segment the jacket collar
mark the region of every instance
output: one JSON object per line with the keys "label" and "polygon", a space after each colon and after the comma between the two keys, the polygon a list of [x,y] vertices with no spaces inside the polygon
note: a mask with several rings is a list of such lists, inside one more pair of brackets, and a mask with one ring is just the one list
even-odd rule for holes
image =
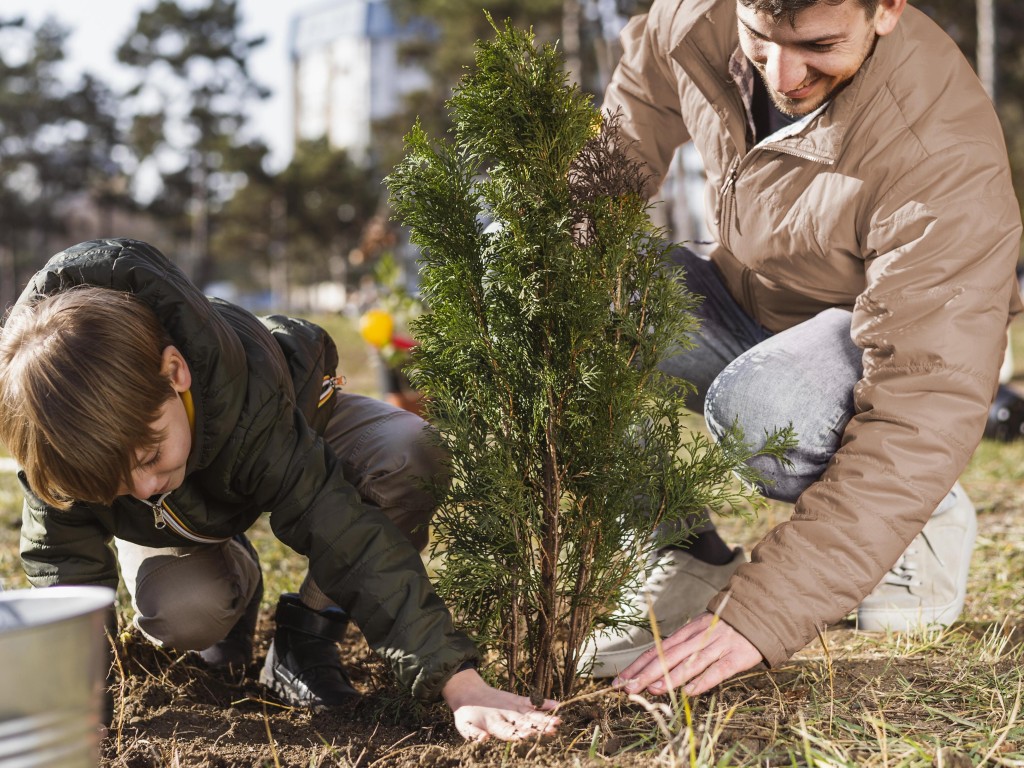
{"label": "jacket collar", "polygon": [[[739,154],[746,153],[746,107],[729,71],[729,61],[739,45],[735,7],[736,0],[701,0],[692,4],[680,2],[673,20],[669,45],[670,55],[682,67],[722,120]],[[891,72],[899,65],[900,52],[905,42],[902,18],[892,33],[877,40],[874,50],[846,88],[834,99],[793,132],[773,140],[769,146],[780,151],[788,151],[827,164],[833,164],[839,156],[850,124],[876,92],[882,89]],[[913,9],[907,8],[905,13],[913,13]]]}

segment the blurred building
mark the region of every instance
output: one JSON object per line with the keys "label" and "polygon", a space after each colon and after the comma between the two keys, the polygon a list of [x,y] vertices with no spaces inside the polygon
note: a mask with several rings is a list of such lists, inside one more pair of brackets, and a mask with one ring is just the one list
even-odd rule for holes
{"label": "blurred building", "polygon": [[[704,218],[705,178],[702,160],[692,144],[688,143],[677,150],[660,189],[655,197],[651,214],[653,222],[664,230],[667,238],[675,242],[685,242],[687,246],[699,253],[706,253],[711,237]],[[631,15],[642,12],[649,3],[641,0],[584,0],[582,8],[588,31],[586,38],[593,41],[597,70],[597,90],[602,94],[622,54],[622,48],[619,36]]]}
{"label": "blurred building", "polygon": [[313,9],[297,13],[292,20],[289,45],[293,70],[294,118],[293,134],[296,141],[326,137],[332,146],[346,150],[356,162],[366,159],[372,146],[374,122],[394,116],[401,109],[403,96],[429,87],[428,75],[422,68],[404,64],[399,56],[402,43],[424,33],[422,22],[399,26],[386,0],[333,0]]}

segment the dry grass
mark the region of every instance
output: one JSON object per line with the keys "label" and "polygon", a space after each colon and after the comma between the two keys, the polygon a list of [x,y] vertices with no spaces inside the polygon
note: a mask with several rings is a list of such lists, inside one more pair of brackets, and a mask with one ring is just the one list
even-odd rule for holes
{"label": "dry grass", "polygon": [[[566,726],[557,741],[524,749],[497,745],[481,748],[448,744],[430,746],[433,736],[398,741],[369,760],[365,732],[358,743],[311,734],[307,744],[277,743],[284,715],[253,713],[252,758],[248,763],[216,756],[220,747],[212,735],[202,744],[211,765],[363,765],[446,764],[681,766],[850,766],[907,767],[1024,766],[1024,675],[1021,662],[1024,621],[1024,442],[1012,444],[984,443],[976,453],[962,480],[979,511],[979,534],[970,577],[968,601],[962,620],[949,630],[893,635],[861,633],[836,626],[779,670],[750,672],[697,699],[630,700],[623,695],[593,688],[567,709]],[[17,551],[20,491],[13,475],[0,473],[0,585],[7,589],[27,586],[19,567]],[[269,611],[279,592],[296,588],[305,565],[274,539],[263,521],[253,533],[267,572],[266,607]],[[184,754],[184,735],[156,741],[137,729],[124,736],[122,757],[109,765],[188,765],[196,753],[193,744]],[[376,379],[366,365],[366,351],[349,326],[338,325],[350,390],[372,393]],[[753,521],[727,520],[720,525],[729,541],[750,547],[768,528],[788,516],[788,507],[774,504]],[[1017,367],[1024,367],[1024,332],[1018,331]],[[160,683],[165,672],[156,671],[153,682]],[[162,716],[150,713],[150,727]]]}

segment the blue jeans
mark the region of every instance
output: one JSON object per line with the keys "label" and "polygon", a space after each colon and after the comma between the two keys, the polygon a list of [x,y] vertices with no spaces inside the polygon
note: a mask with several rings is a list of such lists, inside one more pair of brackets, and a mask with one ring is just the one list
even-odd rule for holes
{"label": "blue jeans", "polygon": [[833,454],[838,450],[845,427],[854,414],[853,389],[862,376],[862,352],[851,340],[851,312],[836,308],[828,309],[798,325],[773,335],[749,317],[730,295],[713,263],[682,247],[673,253],[674,261],[683,268],[688,289],[703,299],[696,312],[702,327],[691,336],[694,346],[663,361],[662,371],[693,383],[698,391],[688,405],[692,410],[702,413],[712,434],[718,439],[735,424],[748,443],[761,448],[764,435],[792,425],[798,444],[787,452],[788,465],[770,457],[755,457],[750,463],[765,479],[760,490],[771,499],[791,502],[820,477]]}

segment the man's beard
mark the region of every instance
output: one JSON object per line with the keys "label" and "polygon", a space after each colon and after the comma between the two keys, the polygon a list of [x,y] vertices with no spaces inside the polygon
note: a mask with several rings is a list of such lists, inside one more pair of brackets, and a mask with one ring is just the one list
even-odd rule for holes
{"label": "man's beard", "polygon": [[803,117],[812,112],[823,104],[829,101],[852,81],[852,76],[834,85],[819,99],[808,105],[805,99],[791,99],[773,89],[760,69],[757,69],[758,73],[761,77],[769,97],[777,110],[788,117],[797,118]]}

